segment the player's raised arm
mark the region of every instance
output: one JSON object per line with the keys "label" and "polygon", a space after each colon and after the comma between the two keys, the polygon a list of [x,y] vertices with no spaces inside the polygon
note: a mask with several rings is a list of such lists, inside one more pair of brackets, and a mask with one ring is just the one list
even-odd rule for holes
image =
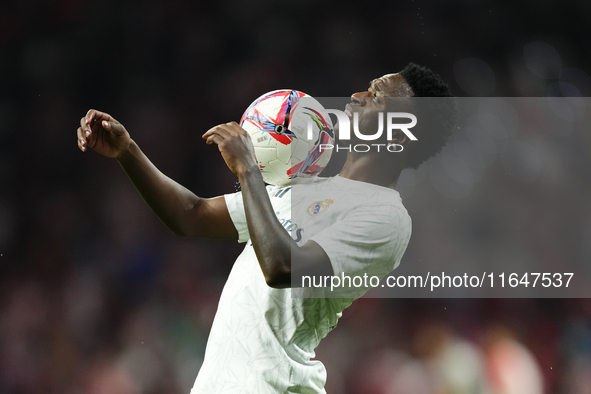
{"label": "player's raised arm", "polygon": [[243,200],[249,233],[256,256],[266,281],[270,287],[279,288],[291,287],[291,275],[301,276],[301,272],[292,270],[292,259],[298,260],[297,268],[305,270],[307,275],[325,276],[333,273],[329,257],[317,243],[310,241],[299,247],[278,220],[265,187],[263,179],[255,159],[252,142],[246,131],[233,121],[212,128],[203,135],[208,144],[216,143],[226,163],[230,169],[238,178],[241,185]]}
{"label": "player's raised arm", "polygon": [[213,238],[238,239],[238,235],[229,214],[223,197],[207,198],[201,198],[165,175],[152,163],[131,138],[124,126],[108,114],[95,110],[89,110],[85,117],[80,120],[80,126],[77,130],[78,148],[84,152],[90,148],[105,156],[117,159],[125,172],[146,203],[151,209],[175,234],[183,236],[195,236]]}

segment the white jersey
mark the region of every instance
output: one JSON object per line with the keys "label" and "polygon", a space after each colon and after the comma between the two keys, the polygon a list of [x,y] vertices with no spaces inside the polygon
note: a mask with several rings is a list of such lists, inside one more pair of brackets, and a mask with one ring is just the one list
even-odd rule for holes
{"label": "white jersey", "polygon": [[[325,393],[326,371],[321,362],[313,359],[316,346],[336,325],[342,311],[361,293],[348,298],[292,298],[292,289],[274,289],[267,285],[250,241],[241,192],[225,196],[227,207],[238,232],[240,242],[247,242],[246,247],[236,261],[223,290],[208,341],[204,361],[191,394],[236,393]],[[338,177],[322,178],[283,188],[267,187],[273,207],[279,220],[299,246],[312,239],[322,247],[330,259],[335,275],[373,275],[383,277],[398,265],[410,238],[411,221],[396,190]]]}

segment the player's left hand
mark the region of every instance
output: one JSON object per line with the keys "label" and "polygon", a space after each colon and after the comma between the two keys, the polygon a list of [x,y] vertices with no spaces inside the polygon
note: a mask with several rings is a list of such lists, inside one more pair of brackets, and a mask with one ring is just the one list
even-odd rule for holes
{"label": "player's left hand", "polygon": [[246,130],[241,127],[235,122],[230,122],[213,127],[201,137],[209,144],[216,143],[227,165],[234,174],[238,176],[250,170],[254,167],[258,168],[254,152],[254,148],[250,137]]}

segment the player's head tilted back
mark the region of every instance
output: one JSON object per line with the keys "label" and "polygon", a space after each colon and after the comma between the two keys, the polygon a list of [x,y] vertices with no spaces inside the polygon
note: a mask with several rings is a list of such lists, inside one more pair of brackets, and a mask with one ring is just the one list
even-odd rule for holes
{"label": "player's head tilted back", "polygon": [[438,98],[434,99],[418,100],[418,109],[421,120],[413,130],[413,132],[419,141],[412,141],[405,147],[406,151],[406,168],[416,168],[425,161],[439,153],[446,143],[452,132],[457,120],[457,107],[449,86],[440,77],[431,70],[411,62],[399,73],[405,80],[412,90],[412,97],[429,98]]}
{"label": "player's head tilted back", "polygon": [[351,96],[352,103],[347,106],[346,112],[351,119],[353,113],[357,113],[359,130],[364,134],[371,134],[378,128],[379,112],[409,112],[417,116],[418,120],[417,125],[412,128],[412,133],[418,141],[411,141],[408,136],[400,133],[390,141],[404,146],[403,153],[395,157],[398,162],[403,159],[402,168],[417,168],[421,163],[434,156],[442,149],[452,132],[457,118],[456,104],[449,87],[440,77],[431,70],[411,62],[400,73],[388,74],[371,81],[367,91],[355,93]]}

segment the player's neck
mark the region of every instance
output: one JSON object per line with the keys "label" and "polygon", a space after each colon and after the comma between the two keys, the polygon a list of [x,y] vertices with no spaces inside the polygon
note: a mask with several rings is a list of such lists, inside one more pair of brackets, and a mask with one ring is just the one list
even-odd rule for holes
{"label": "player's neck", "polygon": [[404,167],[403,163],[399,160],[394,160],[383,155],[365,154],[349,154],[345,163],[339,174],[339,176],[353,180],[370,183],[385,187],[394,188],[401,172]]}

